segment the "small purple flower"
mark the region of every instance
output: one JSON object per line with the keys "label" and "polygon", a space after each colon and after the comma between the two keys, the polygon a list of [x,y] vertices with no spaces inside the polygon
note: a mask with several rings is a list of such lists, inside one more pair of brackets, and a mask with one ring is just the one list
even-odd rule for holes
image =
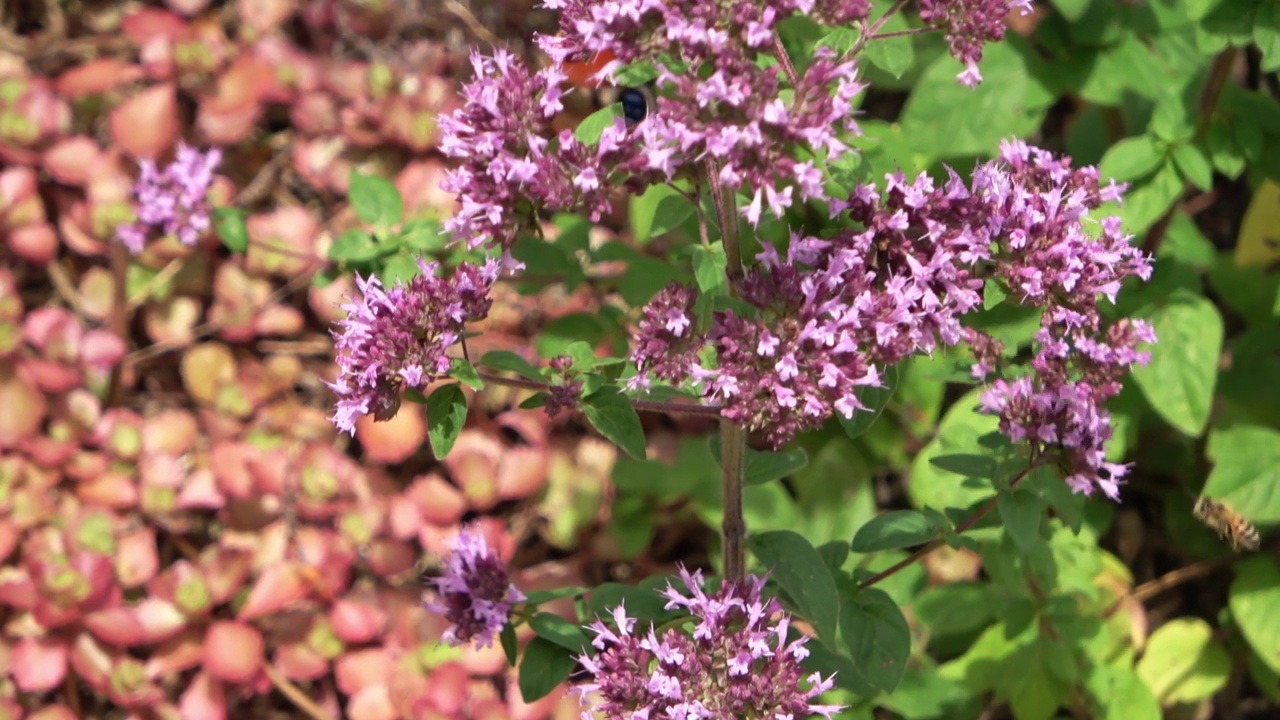
{"label": "small purple flower", "polygon": [[610,720],[690,720],[696,718],[801,718],[820,715],[830,719],[842,706],[815,704],[814,699],[834,686],[834,676],[823,679],[817,671],[806,676],[800,663],[809,655],[804,635],[788,643],[789,616],[775,598],[762,599],[765,578],[750,576],[741,583],[726,582],[711,596],[704,592],[701,571],[691,575],[683,566],[679,574],[689,594],[668,585],[666,610],[684,609],[696,620],[691,633],[680,627],[666,628],[660,636],[652,625],[640,631],[621,605],[612,611],[613,628],[598,620],[589,627],[596,635],[592,646],[599,652],[578,658],[592,679],[574,688],[586,703],[592,694],[599,696],[599,704],[581,714],[584,720],[602,716]]}
{"label": "small purple flower", "polygon": [[214,179],[214,170],[221,161],[221,150],[215,147],[204,153],[184,142],[179,144],[174,160],[161,172],[152,160],[140,161],[140,174],[134,186],[137,203],[137,222],[120,226],[117,230],[117,238],[135,255],[142,251],[150,229],[157,228],[166,235],[174,235],[185,245],[192,246],[211,225],[211,207],[206,197]]}
{"label": "small purple flower", "polygon": [[330,386],[339,396],[332,421],[339,429],[354,434],[356,418],[369,414],[382,421],[391,418],[398,409],[402,390],[407,387],[420,390],[449,371],[451,362],[445,351],[460,340],[466,323],[484,319],[491,305],[488,293],[499,272],[497,260],[489,260],[483,267],[464,262],[449,279],[435,276],[437,264],[419,260],[420,274],[407,283],[384,289],[378,277],[356,278],[362,296],[341,306],[348,316],[339,322],[340,330],[334,332],[339,374]]}
{"label": "small purple flower", "polygon": [[446,559],[444,574],[434,581],[436,596],[429,604],[429,610],[444,614],[451,624],[442,637],[449,644],[465,644],[473,642],[480,648],[488,647],[507,622],[512,606],[525,600],[525,596],[509,582],[509,574],[496,551],[490,548],[478,529],[469,527],[461,530],[454,540],[453,550]]}

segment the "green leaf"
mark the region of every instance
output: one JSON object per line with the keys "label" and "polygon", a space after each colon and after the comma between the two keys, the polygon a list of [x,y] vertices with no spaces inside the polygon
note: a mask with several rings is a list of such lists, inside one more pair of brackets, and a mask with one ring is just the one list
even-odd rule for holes
{"label": "green leaf", "polygon": [[1202,489],[1204,495],[1224,500],[1254,522],[1273,523],[1280,522],[1280,431],[1271,428],[1251,425],[1237,425],[1211,431],[1206,454],[1215,463]]}
{"label": "green leaf", "polygon": [[980,631],[998,616],[997,590],[988,582],[959,582],[950,584],[934,586],[924,590],[911,602],[915,616],[923,627],[927,627],[932,636],[967,635]]}
{"label": "green leaf", "polygon": [[[758,451],[751,448],[746,448],[744,468],[744,485],[748,486],[764,484],[787,477],[805,468],[808,464],[808,454],[802,449],[787,451]],[[713,435],[708,438],[708,447],[717,464],[722,465],[722,446],[719,435]]]}
{"label": "green leaf", "polygon": [[636,307],[643,306],[656,294],[674,280],[682,279],[680,273],[669,263],[652,257],[642,256],[629,261],[622,275],[618,280],[618,293],[629,306]]}
{"label": "green leaf", "polygon": [[592,146],[597,145],[606,129],[613,126],[617,120],[624,118],[623,110],[620,103],[613,103],[593,113],[581,121],[574,131],[574,137],[585,145]]}
{"label": "green leaf", "polygon": [[887,593],[877,588],[870,588],[859,593],[849,602],[845,603],[840,612],[840,628],[854,665],[863,680],[881,693],[892,693],[902,678],[910,651],[910,634],[906,620],[898,606]]}
{"label": "green leaf", "polygon": [[582,587],[571,586],[569,587],[561,587],[550,590],[536,591],[530,591],[526,593],[526,598],[524,603],[527,607],[534,608],[540,605],[560,598],[580,595],[585,594],[586,589]]}
{"label": "green leaf", "polygon": [[1087,498],[1084,494],[1073,493],[1054,468],[1042,465],[1032,470],[1023,482],[1022,487],[1037,493],[1055,512],[1058,518],[1074,533],[1079,533],[1083,524]]}
{"label": "green leaf", "polygon": [[582,275],[583,271],[581,265],[569,256],[565,248],[533,236],[527,236],[519,239],[511,248],[512,256],[526,265],[525,272],[530,275],[549,276],[559,278],[575,274]]}
{"label": "green leaf", "polygon": [[1253,650],[1273,673],[1280,673],[1280,567],[1274,557],[1257,555],[1236,565],[1236,577],[1229,589],[1228,605],[1243,635]]}
{"label": "green leaf", "polygon": [[378,274],[386,287],[406,284],[421,274],[421,269],[418,264],[418,258],[408,253],[400,252],[387,259],[383,264]]}
{"label": "green leaf", "polygon": [[910,510],[901,510],[883,513],[873,518],[859,528],[851,543],[851,550],[860,553],[866,553],[917,546],[929,541],[938,535],[939,529],[922,513]]}
{"label": "green leaf", "polygon": [[468,386],[475,390],[483,390],[484,384],[473,365],[464,358],[451,358],[451,365],[449,376]]}
{"label": "green leaf", "polygon": [[701,245],[690,246],[690,253],[692,253],[694,274],[698,289],[704,293],[711,293],[720,292],[724,287],[727,281],[726,276],[727,260],[722,243],[718,242],[708,248]]}
{"label": "green leaf", "polygon": [[510,351],[489,351],[479,361],[480,365],[494,369],[513,372],[527,379],[539,382],[546,382],[543,377],[535,367],[522,357]]}
{"label": "green leaf", "polygon": [[1206,192],[1212,188],[1213,180],[1213,168],[1207,156],[1196,145],[1184,144],[1175,147],[1172,154],[1175,164],[1186,179],[1198,188]]}
{"label": "green leaf", "polygon": [[1052,4],[1062,14],[1064,18],[1073,23],[1078,22],[1085,14],[1091,4],[1091,0],[1052,0]]}
{"label": "green leaf", "polygon": [[1013,716],[1021,720],[1051,720],[1066,696],[1065,688],[1049,673],[1043,648],[1044,640],[1039,640],[1020,648],[1016,654],[1005,658],[1001,665],[1009,680],[997,687],[997,693],[1007,697]]}
{"label": "green leaf", "polygon": [[855,389],[855,395],[867,410],[856,411],[851,418],[846,419],[841,415],[836,415],[848,438],[855,438],[865,433],[880,416],[892,397],[899,382],[899,374],[898,365],[886,367],[881,376],[883,387],[864,386]]}
{"label": "green leaf", "polygon": [[[911,36],[899,36],[872,40],[868,42],[861,55],[873,65],[883,70],[894,78],[900,78],[911,67],[915,60],[915,54]],[[909,29],[904,13],[898,12],[889,17],[888,21],[881,27],[880,32],[890,33]],[[822,44],[826,44],[826,37]]]}
{"label": "green leaf", "polygon": [[518,684],[522,699],[527,703],[532,702],[545,696],[566,680],[577,663],[570,651],[542,637],[535,637],[527,646],[520,664]]}
{"label": "green leaf", "polygon": [[[588,349],[601,343],[609,333],[604,317],[598,313],[569,313],[554,319],[543,326],[535,342],[535,348],[540,356],[549,358],[565,354],[570,354],[569,349],[577,343],[588,344]],[[574,368],[579,370],[590,369],[590,366]]]}
{"label": "green leaf", "polygon": [[771,578],[776,581],[793,601],[799,614],[813,623],[820,637],[829,641],[835,639],[840,605],[840,597],[834,580],[818,551],[803,536],[788,530],[776,530],[748,537],[748,545],[751,551],[771,572]]}
{"label": "green leaf", "polygon": [[994,458],[982,455],[968,454],[949,454],[930,458],[929,462],[936,467],[948,472],[970,477],[994,480],[997,476],[998,464]]}
{"label": "green leaf", "polygon": [[1030,491],[1020,488],[1016,488],[1010,491],[999,493],[997,497],[997,507],[1007,532],[1019,549],[1026,553],[1036,546],[1043,543],[1040,534],[1041,523],[1044,518],[1044,505],[1040,498]]}
{"label": "green leaf", "polygon": [[419,218],[407,222],[401,229],[397,236],[406,247],[418,253],[425,254],[433,253],[445,248],[447,244],[447,237],[442,231],[441,223],[433,218]]}
{"label": "green leaf", "polygon": [[233,253],[242,254],[247,250],[249,239],[246,222],[247,213],[243,209],[230,207],[219,207],[214,209],[212,215],[216,233],[225,246]]}
{"label": "green leaf", "polygon": [[1202,296],[1179,289],[1149,315],[1159,341],[1152,347],[1152,360],[1147,366],[1133,368],[1132,377],[1154,409],[1168,422],[1184,434],[1194,437],[1201,435],[1208,420],[1215,388],[1224,334],[1223,320],[1214,304]]}
{"label": "green leaf", "polygon": [[978,444],[979,438],[998,430],[999,418],[978,412],[981,389],[975,388],[958,400],[949,408],[938,426],[937,434],[916,456],[912,462],[907,492],[913,507],[964,508],[991,495],[991,484],[974,481],[957,482],[955,475],[939,469],[930,460],[957,450],[968,453]]}
{"label": "green leaf", "polygon": [[508,622],[499,633],[499,642],[510,666],[515,667],[518,657],[518,646],[514,626]]}
{"label": "green leaf", "polygon": [[1024,42],[1009,34],[1003,43],[985,45],[983,62],[979,65],[985,81],[973,89],[959,86],[956,77],[963,67],[948,55],[942,55],[926,69],[912,91],[901,116],[902,133],[912,140],[915,151],[937,158],[979,155],[989,153],[1004,139],[1010,136],[1025,136],[1038,127],[1055,96],[1028,72],[1030,51]]}
{"label": "green leaf", "polygon": [[1123,666],[1110,666],[1099,664],[1094,667],[1086,686],[1098,712],[1095,716],[1099,720],[1160,720],[1163,716],[1159,705],[1151,691],[1131,668]]}
{"label": "green leaf", "polygon": [[362,174],[354,169],[350,175],[348,195],[349,200],[358,218],[366,224],[387,228],[401,222],[404,213],[403,202],[399,191],[391,181],[385,178]]}
{"label": "green leaf", "polygon": [[633,196],[630,202],[630,222],[635,243],[642,246],[651,239],[669,232],[680,226],[694,214],[695,208],[692,203],[673,186],[661,184],[650,185],[643,195]]}
{"label": "green leaf", "polygon": [[427,399],[426,405],[428,422],[428,435],[433,452],[437,459],[444,459],[452,448],[464,426],[467,414],[467,400],[458,384],[449,384],[436,389]]}
{"label": "green leaf", "polygon": [[811,652],[804,664],[805,670],[820,672],[824,678],[834,675],[836,687],[866,698],[872,698],[879,694],[878,689],[866,682],[854,664],[849,658],[830,649],[826,643],[819,640],[807,643],[805,647]]}
{"label": "green leaf", "polygon": [[599,391],[582,399],[582,409],[589,422],[604,436],[617,445],[633,458],[642,459],[646,458],[646,441],[639,418],[630,401],[614,386],[606,386]]}
{"label": "green leaf", "polygon": [[540,612],[532,617],[529,622],[530,627],[539,637],[562,647],[576,654],[583,654],[590,644],[590,639],[581,627],[557,615],[546,612]]}
{"label": "green leaf", "polygon": [[329,259],[341,263],[362,263],[375,259],[379,253],[379,248],[373,241],[372,237],[365,231],[360,229],[350,229],[340,234],[329,248],[328,255]]}
{"label": "green leaf", "polygon": [[641,622],[651,621],[666,617],[665,607],[666,601],[662,595],[650,589],[614,583],[605,583],[592,590],[587,605],[589,618],[608,618],[612,610],[621,605],[625,605],[627,615]]}
{"label": "green leaf", "polygon": [[1161,626],[1149,638],[1142,658],[1136,666],[1137,673],[1152,691],[1162,705],[1195,702],[1209,698],[1226,684],[1232,664],[1224,648],[1213,639],[1213,631],[1205,621],[1198,618],[1184,617],[1174,619]]}
{"label": "green leaf", "polygon": [[1126,138],[1114,144],[1104,156],[1099,166],[1099,174],[1105,178],[1109,177],[1121,181],[1131,181],[1146,177],[1160,167],[1164,161],[1164,154],[1155,140],[1147,135]]}

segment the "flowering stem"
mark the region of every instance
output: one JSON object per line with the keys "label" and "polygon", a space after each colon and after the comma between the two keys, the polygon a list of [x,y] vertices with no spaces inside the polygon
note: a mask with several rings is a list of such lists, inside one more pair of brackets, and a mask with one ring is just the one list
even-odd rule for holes
{"label": "flowering stem", "polygon": [[[722,526],[722,553],[724,577],[730,581],[742,581],[745,576],[745,544],[746,528],[742,504],[743,473],[745,462],[746,438],[744,430],[728,420],[721,420],[723,521]],[[718,165],[710,159],[706,166],[706,172],[721,229],[722,242],[726,256],[726,272],[730,294],[736,296],[739,281],[743,278],[743,270],[739,232],[738,212],[733,187],[720,183]]]}
{"label": "flowering stem", "polygon": [[[945,541],[941,538],[935,538],[921,547],[899,562],[861,582],[858,587],[859,591],[864,590],[876,584],[918,561],[944,545]],[[972,528],[992,511],[997,505],[999,493],[984,503],[974,514],[967,518],[956,526],[954,532],[960,534]],[[1028,473],[1041,464],[1036,462],[1031,462],[1010,481],[1008,490],[1013,490]]]}

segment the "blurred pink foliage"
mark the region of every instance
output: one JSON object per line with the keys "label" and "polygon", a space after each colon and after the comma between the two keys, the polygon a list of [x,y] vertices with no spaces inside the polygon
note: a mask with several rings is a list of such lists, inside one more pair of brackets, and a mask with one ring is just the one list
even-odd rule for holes
{"label": "blurred pink foliage", "polygon": [[[446,464],[429,457],[421,408],[412,406],[390,423],[357,427],[358,451],[328,423],[333,344],[326,330],[350,281],[311,287],[335,237],[357,222],[343,198],[352,168],[393,178],[410,214],[447,217],[454,199],[438,187],[447,164],[436,148],[439,115],[456,107],[456,77],[475,18],[440,12],[438,3],[364,3],[345,0],[169,0],[162,4],[96,4],[66,14],[55,1],[23,3],[0,36],[0,432],[0,718],[112,718],[348,717],[357,720],[577,717],[577,701],[558,693],[525,705],[501,649],[455,649],[439,644],[448,622],[425,607],[418,575],[445,552],[461,521],[531,497],[589,465],[592,482],[603,483],[608,468],[551,443],[542,413],[497,413],[482,430],[465,431]],[[192,246],[154,229],[140,255],[130,259],[115,238],[118,228],[138,220],[134,189],[141,161],[167,165],[181,142],[223,154],[206,200],[246,211],[249,249],[229,256],[208,230]],[[533,0],[486,3],[483,21],[498,35],[528,34]],[[528,590],[583,582],[574,569],[548,562],[516,573],[514,581]],[[506,562],[517,545],[499,517],[476,521]],[[521,313],[495,309],[495,338],[519,328]]]}

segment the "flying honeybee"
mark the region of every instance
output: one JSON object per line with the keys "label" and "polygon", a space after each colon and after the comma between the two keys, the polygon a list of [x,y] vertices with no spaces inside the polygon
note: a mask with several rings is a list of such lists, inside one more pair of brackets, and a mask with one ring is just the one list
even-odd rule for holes
{"label": "flying honeybee", "polygon": [[1259,547],[1259,535],[1257,529],[1239,513],[1223,502],[1202,496],[1198,498],[1193,508],[1193,515],[1208,527],[1216,532],[1222,539],[1227,540],[1235,551],[1245,550],[1256,551]]}

